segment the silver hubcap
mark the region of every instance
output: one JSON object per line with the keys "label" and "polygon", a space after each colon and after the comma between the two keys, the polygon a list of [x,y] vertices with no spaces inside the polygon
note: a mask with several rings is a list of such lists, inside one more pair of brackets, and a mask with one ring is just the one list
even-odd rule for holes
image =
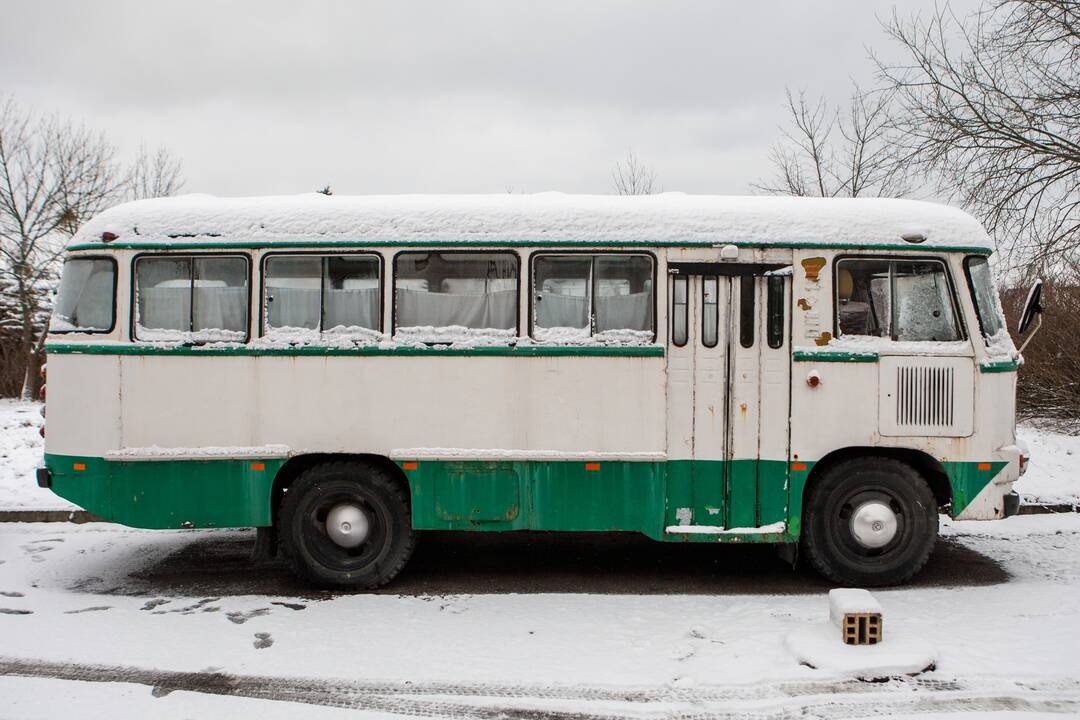
{"label": "silver hubcap", "polygon": [[356,505],[348,503],[342,503],[334,506],[329,512],[326,521],[326,531],[331,540],[339,546],[346,548],[356,548],[366,540],[370,530],[370,522],[366,513]]}
{"label": "silver hubcap", "polygon": [[898,517],[888,504],[880,501],[867,501],[857,507],[852,514],[850,521],[850,529],[857,542],[865,548],[880,548],[892,541],[896,535],[898,528]]}

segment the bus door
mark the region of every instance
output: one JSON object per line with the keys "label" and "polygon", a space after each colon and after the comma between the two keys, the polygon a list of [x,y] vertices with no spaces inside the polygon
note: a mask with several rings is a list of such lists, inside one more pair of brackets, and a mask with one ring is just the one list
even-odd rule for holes
{"label": "bus door", "polygon": [[[790,356],[785,325],[781,345],[776,346],[775,320],[772,339],[766,338],[770,326],[764,317],[770,308],[776,309],[776,288],[786,297],[783,275],[772,281],[763,274],[779,266],[720,263],[670,263],[668,359],[668,471],[669,523],[679,525],[710,526],[727,528],[756,527],[783,519],[786,508],[786,469],[788,384]],[[759,462],[776,454],[777,464]],[[774,295],[771,306],[767,296],[770,282]]]}

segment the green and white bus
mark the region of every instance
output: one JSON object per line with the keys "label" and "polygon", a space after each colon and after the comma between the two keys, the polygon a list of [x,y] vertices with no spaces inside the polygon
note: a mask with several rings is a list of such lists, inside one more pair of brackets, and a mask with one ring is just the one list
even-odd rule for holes
{"label": "green and white bus", "polygon": [[915,201],[661,195],[632,197],[541,194],[530,196],[307,196],[228,199],[197,195],[134,202],[105,211],[78,231],[68,250],[47,344],[47,437],[38,483],[106,520],[142,528],[256,527],[263,552],[282,551],[298,574],[320,586],[372,588],[388,583],[407,563],[418,530],[629,531],[667,542],[772,543],[800,550],[818,571],[839,584],[874,585],[905,582],[924,566],[936,541],[939,511],[960,519],[1000,519],[1018,510],[1012,487],[1026,461],[1014,435],[1014,398],[1019,355],[1008,336],[988,263],[993,244],[977,221],[959,210]]}

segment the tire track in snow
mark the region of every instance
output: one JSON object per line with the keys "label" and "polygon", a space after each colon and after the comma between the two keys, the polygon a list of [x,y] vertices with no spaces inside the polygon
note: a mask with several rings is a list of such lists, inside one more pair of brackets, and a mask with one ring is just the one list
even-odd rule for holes
{"label": "tire track in snow", "polygon": [[[0,674],[88,682],[119,682],[150,686],[156,698],[177,691],[185,691],[391,713],[410,716],[460,718],[483,720],[510,719],[605,720],[646,715],[692,720],[699,718],[749,718],[756,720],[832,719],[940,712],[988,712],[997,711],[1065,713],[1080,713],[1080,680],[1065,678],[1006,680],[1001,678],[965,679],[896,678],[882,682],[840,681],[800,681],[736,686],[674,687],[627,687],[446,683],[368,682],[241,675],[218,672],[183,672],[108,665],[60,663],[0,657]],[[605,704],[591,712],[587,705]]]}

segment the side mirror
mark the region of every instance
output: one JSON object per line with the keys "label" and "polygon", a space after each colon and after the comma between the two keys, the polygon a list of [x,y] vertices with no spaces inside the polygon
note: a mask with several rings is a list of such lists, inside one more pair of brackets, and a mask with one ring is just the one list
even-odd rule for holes
{"label": "side mirror", "polygon": [[1019,334],[1024,334],[1036,316],[1044,311],[1044,307],[1041,302],[1042,280],[1036,280],[1029,292],[1026,300],[1019,324],[1018,329]]}
{"label": "side mirror", "polygon": [[1026,332],[1032,321],[1037,319],[1035,327],[1024,341],[1019,349],[1020,354],[1025,349],[1041,326],[1044,307],[1041,302],[1042,280],[1036,280],[1028,294],[1018,328],[1018,333],[1022,335]]}

